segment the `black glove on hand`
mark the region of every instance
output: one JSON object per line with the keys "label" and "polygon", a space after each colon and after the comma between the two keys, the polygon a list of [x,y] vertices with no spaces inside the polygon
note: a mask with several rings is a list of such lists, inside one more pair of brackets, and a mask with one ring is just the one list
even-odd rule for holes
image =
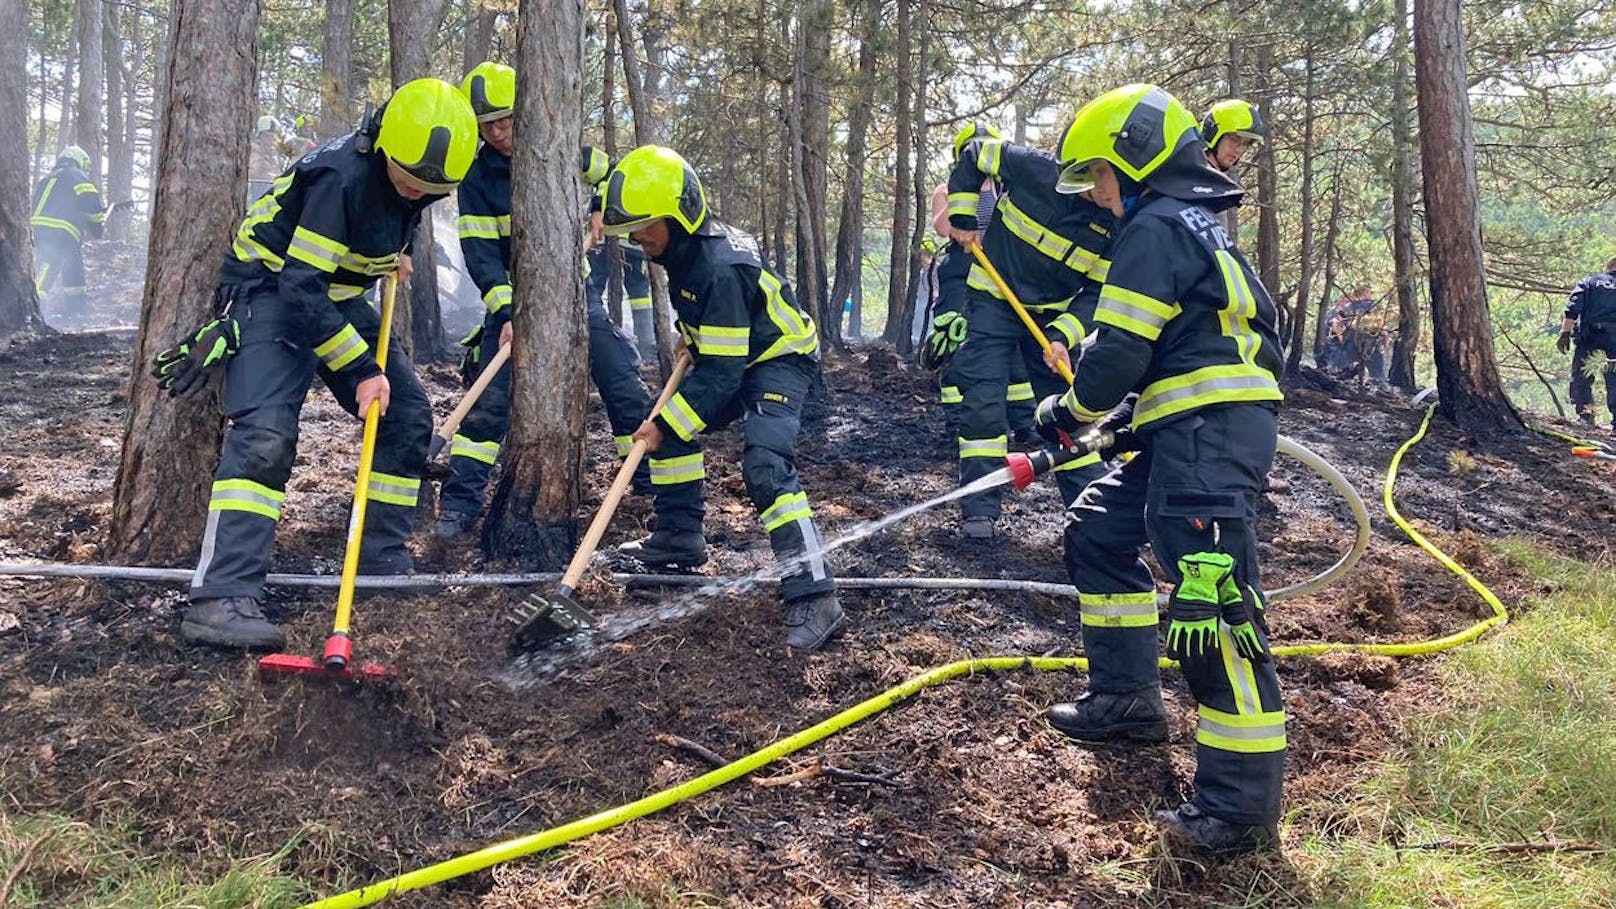
{"label": "black glove on hand", "polygon": [[1221,600],[1233,570],[1233,560],[1228,554],[1216,552],[1204,552],[1183,556],[1178,563],[1181,579],[1170,600],[1168,610],[1170,622],[1166,640],[1166,653],[1171,658],[1179,661],[1207,659],[1222,649],[1219,640],[1219,620],[1222,614]]}
{"label": "black glove on hand", "polygon": [[942,368],[965,341],[968,329],[968,321],[961,312],[947,312],[935,317],[930,331],[920,353],[920,364],[924,369],[933,370]]}
{"label": "black glove on hand", "polygon": [[1038,405],[1034,416],[1035,428],[1040,437],[1052,444],[1069,449],[1075,447],[1074,438],[1083,424],[1063,402],[1061,393],[1045,397]]}
{"label": "black glove on hand", "polygon": [[476,381],[482,370],[481,348],[486,326],[479,324],[458,342],[465,349],[459,367],[463,387],[469,389]]}
{"label": "black glove on hand", "polygon": [[1572,334],[1568,332],[1562,332],[1557,339],[1556,346],[1558,352],[1563,355],[1568,353],[1571,348]]}
{"label": "black glove on hand", "polygon": [[210,372],[220,366],[239,350],[241,339],[241,325],[227,312],[208,321],[194,333],[156,355],[152,372],[160,387],[167,390],[174,397],[189,397],[204,388]]}
{"label": "black glove on hand", "polygon": [[1143,442],[1132,430],[1132,421],[1137,394],[1130,393],[1125,399],[1104,418],[1094,425],[1099,431],[1112,433],[1113,441],[1099,451],[1102,460],[1110,460],[1125,453],[1143,450]]}

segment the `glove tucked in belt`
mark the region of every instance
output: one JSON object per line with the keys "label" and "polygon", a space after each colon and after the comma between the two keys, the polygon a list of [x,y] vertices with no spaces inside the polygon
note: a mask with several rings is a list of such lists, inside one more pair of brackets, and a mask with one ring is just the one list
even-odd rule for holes
{"label": "glove tucked in belt", "polygon": [[203,389],[210,374],[238,352],[241,344],[241,325],[231,313],[236,299],[236,288],[219,287],[215,295],[213,317],[194,332],[155,356],[151,373],[160,386],[174,397],[189,397]]}

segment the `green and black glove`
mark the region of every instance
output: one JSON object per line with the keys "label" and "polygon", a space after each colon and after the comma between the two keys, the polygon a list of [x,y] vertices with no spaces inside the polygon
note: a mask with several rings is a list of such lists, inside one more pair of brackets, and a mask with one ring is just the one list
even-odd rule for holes
{"label": "green and black glove", "polygon": [[241,342],[241,325],[226,309],[224,313],[213,318],[192,334],[156,355],[152,372],[160,387],[167,390],[174,397],[189,397],[204,388],[210,373],[223,364],[239,350]]}
{"label": "green and black glove", "polygon": [[1231,574],[1221,594],[1223,621],[1227,624],[1237,652],[1242,657],[1254,663],[1265,663],[1272,659],[1263,634],[1257,629],[1263,607],[1250,587],[1242,588]]}
{"label": "green and black glove", "polygon": [[1170,621],[1166,642],[1167,656],[1181,662],[1206,659],[1221,648],[1219,642],[1219,621],[1222,616],[1222,598],[1231,582],[1233,559],[1227,553],[1203,552],[1184,556],[1178,562],[1181,579],[1169,602],[1168,612]]}
{"label": "green and black glove", "polygon": [[924,369],[933,370],[943,368],[967,338],[968,322],[964,314],[957,312],[947,312],[934,317],[931,330],[922,348],[920,356],[920,364]]}
{"label": "green and black glove", "polygon": [[482,355],[481,348],[486,326],[480,324],[475,327],[460,341],[460,345],[465,348],[460,365],[460,375],[464,387],[469,389],[481,373],[482,365]]}

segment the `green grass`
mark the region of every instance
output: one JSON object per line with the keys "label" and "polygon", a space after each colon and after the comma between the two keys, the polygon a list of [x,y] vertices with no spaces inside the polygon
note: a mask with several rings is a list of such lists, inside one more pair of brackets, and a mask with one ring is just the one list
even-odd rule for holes
{"label": "green grass", "polygon": [[[1523,543],[1503,546],[1512,565],[1550,591],[1533,599],[1525,615],[1478,643],[1447,656],[1439,672],[1448,700],[1408,719],[1408,743],[1389,758],[1378,774],[1341,805],[1298,807],[1296,820],[1313,828],[1294,860],[1322,906],[1338,909],[1404,909],[1408,907],[1464,907],[1468,909],[1537,909],[1616,906],[1616,573],[1550,555]],[[1485,847],[1551,841],[1592,845],[1609,849],[1605,854],[1500,852]],[[1429,849],[1414,848],[1435,843],[1461,844]]]}
{"label": "green grass", "polygon": [[[10,881],[10,892],[0,889],[0,904],[10,909],[238,909],[288,909],[302,904],[312,895],[301,882],[278,873],[278,866],[293,844],[278,853],[239,861],[224,877],[211,878],[183,868],[183,857],[173,856],[161,861],[146,857],[125,837],[58,816],[15,817],[0,813],[0,888]],[[17,864],[26,858],[20,872]]]}

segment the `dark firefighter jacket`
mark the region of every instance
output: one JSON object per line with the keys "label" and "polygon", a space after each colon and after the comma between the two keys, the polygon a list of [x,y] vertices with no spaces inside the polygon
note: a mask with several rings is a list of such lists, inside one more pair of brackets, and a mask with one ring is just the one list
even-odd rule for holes
{"label": "dark firefighter jacket", "polygon": [[739,391],[747,366],[793,354],[817,357],[819,339],[811,317],[798,307],[791,289],[765,264],[755,239],[709,215],[698,236],[678,235],[655,261],[666,269],[679,328],[694,359],[694,367],[657,419],[663,429],[689,441],[703,430]]}
{"label": "dark firefighter jacket", "polygon": [[508,321],[511,315],[512,289],[508,269],[511,253],[511,159],[484,142],[458,189],[459,213],[457,223],[462,251],[468,273],[482,294],[485,305],[498,322]]}
{"label": "dark firefighter jacket", "polygon": [[1097,340],[1084,354],[1066,404],[1080,420],[1100,420],[1131,391],[1140,392],[1134,411],[1134,426],[1140,427],[1222,403],[1283,400],[1277,381],[1284,370],[1273,301],[1211,211],[1193,203],[1154,194],[1145,196],[1123,222],[1111,250],[1112,262],[1096,309]]}
{"label": "dark firefighter jacket", "polygon": [[1607,272],[1582,278],[1571,292],[1563,318],[1579,322],[1579,331],[1585,334],[1592,334],[1593,326],[1603,324],[1616,325],[1616,272]]}
{"label": "dark firefighter jacket", "polygon": [[369,348],[335,305],[361,297],[380,277],[396,269],[400,254],[408,252],[423,209],[442,196],[427,196],[412,202],[400,196],[389,179],[383,154],[359,150],[359,133],[333,140],[291,165],[248,210],[222,268],[221,285],[275,286],[282,300],[301,314],[306,340],[328,369],[364,379],[382,373]]}
{"label": "dark firefighter jacket", "polygon": [[74,164],[63,160],[34,188],[30,221],[33,227],[60,230],[81,243],[86,232],[98,237],[101,233],[105,215],[100,194],[87,175]]}

